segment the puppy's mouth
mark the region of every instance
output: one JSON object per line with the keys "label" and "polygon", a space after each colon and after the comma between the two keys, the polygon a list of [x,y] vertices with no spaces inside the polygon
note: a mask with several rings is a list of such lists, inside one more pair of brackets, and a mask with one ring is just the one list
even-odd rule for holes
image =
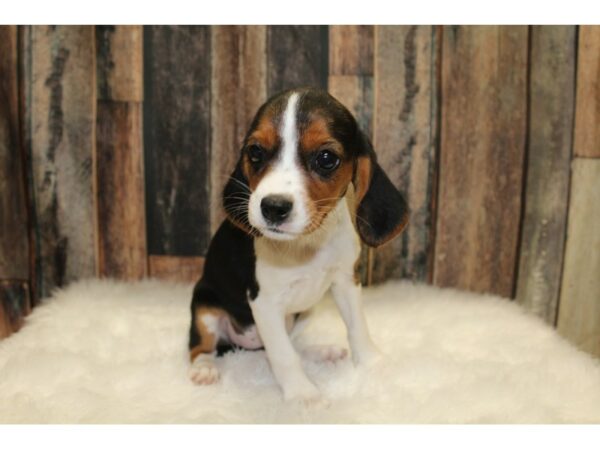
{"label": "puppy's mouth", "polygon": [[277,240],[292,240],[298,237],[300,233],[290,232],[292,231],[287,231],[283,229],[278,226],[268,226],[261,229],[261,232],[265,237]]}

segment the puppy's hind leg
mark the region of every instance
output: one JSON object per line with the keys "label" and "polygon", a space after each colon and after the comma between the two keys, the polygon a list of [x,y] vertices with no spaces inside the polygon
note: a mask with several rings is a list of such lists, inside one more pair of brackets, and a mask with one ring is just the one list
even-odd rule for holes
{"label": "puppy's hind leg", "polygon": [[219,329],[219,323],[224,312],[216,308],[192,305],[192,321],[190,331],[189,351],[191,365],[189,371],[190,378],[194,383],[203,385],[212,384],[219,380],[219,373],[215,363],[216,350],[220,332]]}

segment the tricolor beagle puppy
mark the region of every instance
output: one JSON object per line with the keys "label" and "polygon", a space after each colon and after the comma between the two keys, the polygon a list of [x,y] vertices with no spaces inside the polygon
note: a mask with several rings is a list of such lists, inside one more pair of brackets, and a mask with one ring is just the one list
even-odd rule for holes
{"label": "tricolor beagle puppy", "polygon": [[[190,378],[198,384],[211,384],[219,379],[214,357],[232,348],[265,349],[271,368],[287,400],[313,401],[319,398],[319,391],[302,370],[300,359],[288,336],[297,314],[312,308],[330,288],[347,328],[350,349],[355,363],[370,363],[379,354],[370,337],[361,307],[361,287],[355,272],[360,252],[360,240],[375,248],[399,234],[407,223],[408,214],[406,202],[377,163],[371,143],[361,131],[351,113],[333,97],[324,91],[307,88],[286,91],[271,98],[259,109],[244,140],[239,160],[223,192],[223,203],[227,216],[213,238],[208,251],[203,275],[195,287],[192,300],[189,345],[191,365]],[[336,360],[345,356],[345,349],[325,347],[311,352],[325,359]]]}

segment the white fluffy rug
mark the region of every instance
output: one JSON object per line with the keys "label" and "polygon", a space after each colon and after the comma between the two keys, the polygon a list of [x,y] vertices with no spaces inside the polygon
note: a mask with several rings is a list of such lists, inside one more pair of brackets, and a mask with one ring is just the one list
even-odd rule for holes
{"label": "white fluffy rug", "polygon": [[[150,281],[134,284],[87,280],[71,286],[35,310],[21,331],[0,343],[0,423],[140,423],[255,423],[307,422],[316,423],[447,423],[600,422],[600,364],[562,340],[554,331],[507,300],[399,282],[365,290],[365,307],[373,338],[388,358],[370,370],[355,369],[349,360],[333,365],[305,362],[305,369],[331,402],[329,408],[308,409],[283,403],[263,351],[229,354],[219,361],[222,377],[218,385],[203,388],[188,381],[186,344],[191,286]],[[345,328],[330,299],[326,301],[302,323],[295,339],[298,347],[320,343],[345,344]]]}

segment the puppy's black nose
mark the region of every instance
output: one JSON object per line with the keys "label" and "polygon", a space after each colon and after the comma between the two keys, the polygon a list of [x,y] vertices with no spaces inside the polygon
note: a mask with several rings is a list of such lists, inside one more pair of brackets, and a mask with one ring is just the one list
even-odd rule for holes
{"label": "puppy's black nose", "polygon": [[293,207],[293,203],[289,197],[281,195],[270,195],[262,199],[261,204],[261,210],[264,217],[270,224],[277,224],[283,222],[289,215]]}

